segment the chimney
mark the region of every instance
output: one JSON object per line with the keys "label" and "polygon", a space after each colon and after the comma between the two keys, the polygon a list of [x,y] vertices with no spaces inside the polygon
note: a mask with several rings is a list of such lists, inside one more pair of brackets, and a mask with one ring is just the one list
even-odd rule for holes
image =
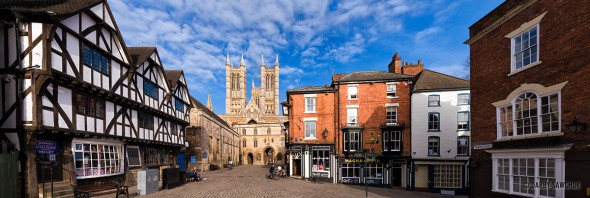
{"label": "chimney", "polygon": [[396,73],[400,74],[402,73],[401,68],[401,56],[400,58],[397,52],[396,52],[394,56],[393,55],[392,60],[388,66],[388,72],[392,73]]}
{"label": "chimney", "polygon": [[347,75],[348,74],[333,74],[332,77],[332,82],[334,82]]}
{"label": "chimney", "polygon": [[419,59],[417,64],[407,63],[407,62],[405,63],[403,68],[402,69],[402,74],[407,75],[416,75],[422,71],[424,70],[424,65],[421,60],[420,61]]}

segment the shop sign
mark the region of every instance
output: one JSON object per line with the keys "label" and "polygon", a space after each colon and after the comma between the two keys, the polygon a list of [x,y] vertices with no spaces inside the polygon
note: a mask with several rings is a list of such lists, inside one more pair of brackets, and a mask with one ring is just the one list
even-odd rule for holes
{"label": "shop sign", "polygon": [[325,172],[314,172],[312,173],[313,177],[324,177],[328,178],[329,177],[329,173]]}
{"label": "shop sign", "polygon": [[196,155],[192,155],[190,159],[190,163],[192,164],[196,164]]}
{"label": "shop sign", "polygon": [[365,144],[379,144],[379,140],[377,139],[369,139],[371,140],[367,140],[366,139]]}
{"label": "shop sign", "polygon": [[207,158],[207,153],[205,153],[207,152],[203,153],[203,158]]}
{"label": "shop sign", "polygon": [[[345,158],[344,161],[344,163],[351,163],[356,164],[365,163],[365,159],[363,158]],[[379,164],[381,163],[379,159],[377,159],[367,158],[367,163],[375,164]]]}
{"label": "shop sign", "polygon": [[356,184],[360,183],[360,178],[342,178],[342,183],[347,184]]}
{"label": "shop sign", "polygon": [[37,154],[57,154],[58,151],[57,144],[55,141],[45,140],[37,140],[35,147]]}
{"label": "shop sign", "polygon": [[477,150],[484,149],[490,149],[494,146],[493,145],[491,141],[482,141],[478,142],[474,142],[473,145],[473,149]]}
{"label": "shop sign", "polygon": [[382,179],[371,179],[367,178],[366,180],[367,184],[372,185],[380,185],[382,183],[381,180]]}

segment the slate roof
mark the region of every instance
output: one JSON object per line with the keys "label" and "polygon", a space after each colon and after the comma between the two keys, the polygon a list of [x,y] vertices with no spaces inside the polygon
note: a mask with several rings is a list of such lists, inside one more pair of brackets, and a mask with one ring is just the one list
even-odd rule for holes
{"label": "slate roof", "polygon": [[132,63],[136,66],[142,63],[154,52],[155,52],[156,48],[156,47],[129,47],[128,46],[127,51],[132,60]]}
{"label": "slate roof", "polygon": [[388,80],[405,79],[409,79],[413,77],[413,76],[406,75],[387,72],[383,71],[376,70],[374,71],[368,71],[354,72],[343,77],[338,80],[341,82],[349,82],[370,81],[384,81]]}
{"label": "slate roof", "polygon": [[335,90],[331,87],[319,86],[308,86],[304,87],[296,88],[288,90],[287,89],[287,93],[308,92],[332,92]]}
{"label": "slate roof", "polygon": [[104,0],[2,0],[0,3],[0,9],[5,9],[14,11],[19,12],[39,12],[52,11],[56,15],[65,15],[75,13],[83,9],[94,5]]}
{"label": "slate roof", "polygon": [[179,80],[181,76],[183,71],[181,70],[164,70],[165,76],[168,81],[169,84],[171,89],[175,87]]}
{"label": "slate roof", "polygon": [[206,114],[213,118],[224,125],[225,126],[229,128],[231,128],[228,123],[216,114],[209,109],[204,105],[196,99],[194,97],[190,96],[190,100],[192,101],[194,107],[201,110]]}
{"label": "slate roof", "polygon": [[417,75],[417,80],[414,86],[414,91],[425,91],[438,90],[461,89],[470,89],[470,82],[467,80],[452,76],[425,69]]}

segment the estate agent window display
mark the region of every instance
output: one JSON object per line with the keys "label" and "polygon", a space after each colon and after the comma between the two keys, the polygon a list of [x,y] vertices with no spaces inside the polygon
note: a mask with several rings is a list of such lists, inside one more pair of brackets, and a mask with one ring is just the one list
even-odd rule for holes
{"label": "estate agent window display", "polygon": [[72,143],[72,147],[74,155],[74,165],[76,176],[76,178],[80,179],[101,177],[122,174],[124,173],[122,164],[123,163],[122,152],[122,144],[116,143],[104,142],[84,141],[74,140]]}
{"label": "estate agent window display", "polygon": [[312,175],[315,176],[326,177],[330,177],[330,147],[328,146],[313,146],[312,149]]}

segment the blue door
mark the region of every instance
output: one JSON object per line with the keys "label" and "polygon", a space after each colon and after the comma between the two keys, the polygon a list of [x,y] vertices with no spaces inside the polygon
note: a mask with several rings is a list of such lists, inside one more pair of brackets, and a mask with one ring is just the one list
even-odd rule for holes
{"label": "blue door", "polygon": [[179,152],[177,156],[177,164],[179,165],[179,169],[182,171],[184,171],[186,167],[185,158],[185,153],[183,152]]}

